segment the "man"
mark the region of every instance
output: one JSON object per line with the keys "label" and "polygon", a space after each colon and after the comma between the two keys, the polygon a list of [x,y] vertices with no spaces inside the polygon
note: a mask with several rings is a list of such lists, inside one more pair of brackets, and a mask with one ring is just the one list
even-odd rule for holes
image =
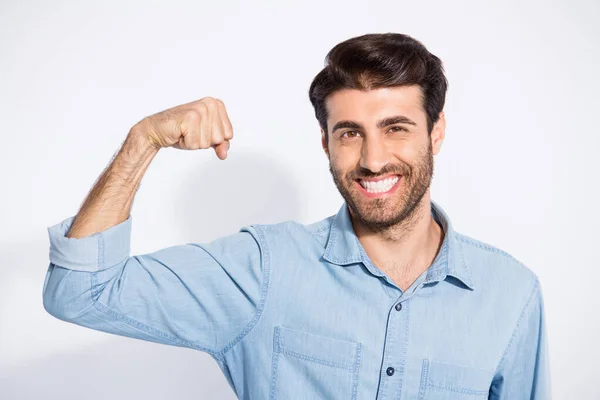
{"label": "man", "polygon": [[549,376],[542,296],[537,276],[506,252],[453,231],[448,215],[429,198],[434,156],[440,151],[445,131],[444,103],[447,84],[441,61],[411,36],[391,34],[367,34],[337,44],[327,55],[325,68],[314,78],[309,94],[322,132],[322,146],[328,158],[333,179],[345,201],[337,214],[308,226],[292,222],[244,227],[240,232],[203,244],[192,243],[165,248],[150,254],[130,256],[131,205],[138,186],[150,162],[161,148],[196,149],[214,148],[218,157],[225,160],[233,131],[222,101],[208,97],[149,116],[133,126],[118,154],[91,191],[77,215],[48,228],[50,239],[50,264],[44,286],[44,308],[57,318],[101,331],[208,352],[217,362],[239,399],[550,399]]}

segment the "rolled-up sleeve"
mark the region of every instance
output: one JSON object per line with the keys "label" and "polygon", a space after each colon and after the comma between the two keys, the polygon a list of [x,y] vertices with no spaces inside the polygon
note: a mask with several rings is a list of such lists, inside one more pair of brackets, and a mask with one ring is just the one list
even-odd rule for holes
{"label": "rolled-up sleeve", "polygon": [[534,286],[521,313],[519,320],[493,380],[489,398],[495,400],[551,400],[551,383],[543,297],[539,282],[536,278]]}
{"label": "rolled-up sleeve", "polygon": [[263,287],[262,253],[257,232],[251,227],[246,227],[238,232],[204,244],[191,243],[164,248],[152,253],[130,256],[130,246],[132,217],[131,213],[128,219],[101,232],[82,238],[69,238],[65,236],[74,220],[72,216],[48,228],[50,243],[49,264],[43,287],[43,304],[47,312],[59,319],[100,331],[165,344],[192,348],[206,352],[219,359],[227,346],[240,338],[259,311]]}

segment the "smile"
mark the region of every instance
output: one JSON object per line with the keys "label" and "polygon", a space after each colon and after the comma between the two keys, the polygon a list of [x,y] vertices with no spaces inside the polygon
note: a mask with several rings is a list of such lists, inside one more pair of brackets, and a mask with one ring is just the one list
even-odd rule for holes
{"label": "smile", "polygon": [[377,180],[361,179],[357,180],[360,187],[365,193],[371,195],[370,197],[377,197],[384,194],[391,193],[395,188],[400,179],[400,176],[396,175]]}

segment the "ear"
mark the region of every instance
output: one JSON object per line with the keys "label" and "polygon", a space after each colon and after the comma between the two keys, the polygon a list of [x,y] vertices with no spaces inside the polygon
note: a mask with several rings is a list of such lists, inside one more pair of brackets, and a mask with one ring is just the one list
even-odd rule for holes
{"label": "ear", "polygon": [[432,145],[432,150],[434,155],[436,155],[440,152],[443,141],[445,137],[446,121],[444,111],[440,112],[438,121],[435,123],[431,133],[430,138]]}
{"label": "ear", "polygon": [[327,141],[327,134],[322,128],[320,129],[321,133],[321,141],[322,147],[328,158],[329,158],[329,151]]}

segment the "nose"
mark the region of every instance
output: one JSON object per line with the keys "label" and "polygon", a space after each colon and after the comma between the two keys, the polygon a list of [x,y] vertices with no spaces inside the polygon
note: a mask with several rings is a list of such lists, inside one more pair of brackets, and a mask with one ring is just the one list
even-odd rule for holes
{"label": "nose", "polygon": [[373,135],[363,140],[361,151],[360,166],[369,170],[374,173],[378,173],[382,169],[389,163],[390,155],[384,141],[376,135]]}

